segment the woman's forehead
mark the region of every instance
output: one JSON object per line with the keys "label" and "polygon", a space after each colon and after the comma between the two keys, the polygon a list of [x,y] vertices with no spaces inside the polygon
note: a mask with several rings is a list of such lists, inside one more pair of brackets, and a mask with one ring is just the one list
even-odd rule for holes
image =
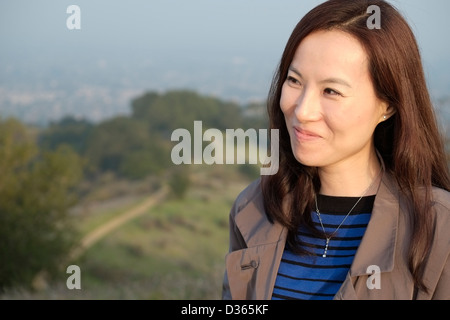
{"label": "woman's forehead", "polygon": [[368,57],[362,45],[358,39],[345,32],[337,30],[332,30],[328,31],[318,31],[311,34],[304,38],[298,46],[290,65],[290,70],[295,70],[304,77],[334,78],[339,75],[350,78],[359,78],[369,72],[368,65]]}

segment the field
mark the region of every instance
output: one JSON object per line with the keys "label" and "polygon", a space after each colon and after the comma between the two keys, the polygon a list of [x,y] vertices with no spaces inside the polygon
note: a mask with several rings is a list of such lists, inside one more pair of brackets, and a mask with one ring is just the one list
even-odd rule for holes
{"label": "field", "polygon": [[[220,299],[225,255],[228,249],[228,214],[235,197],[254,177],[243,174],[233,166],[216,166],[199,165],[190,167],[191,186],[183,199],[177,199],[167,194],[148,208],[115,226],[96,238],[69,263],[79,266],[81,273],[81,289],[68,289],[65,282],[70,275],[65,273],[66,265],[63,266],[60,279],[49,283],[42,279],[36,282],[36,290],[32,292],[17,289],[8,291],[0,299],[59,299],[63,300],[96,299],[150,299],[154,300],[191,299]],[[105,197],[102,201],[83,203],[73,210],[79,229],[85,237],[92,234],[115,219],[117,220],[144,203],[156,190],[141,192],[146,188],[126,182],[114,198]],[[111,188],[120,188],[120,183],[112,183],[102,191],[99,187],[98,194],[93,198],[99,199],[101,193],[114,194]]]}

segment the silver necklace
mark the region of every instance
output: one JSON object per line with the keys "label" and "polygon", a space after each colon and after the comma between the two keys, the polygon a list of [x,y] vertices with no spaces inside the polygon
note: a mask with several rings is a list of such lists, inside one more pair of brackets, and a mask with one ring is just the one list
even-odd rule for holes
{"label": "silver necklace", "polygon": [[[374,179],[369,186],[360,197],[347,214],[342,221],[334,231],[329,236],[325,236],[326,240],[324,251],[322,257],[326,257],[330,240],[337,232],[341,226],[353,210],[361,200],[371,188],[375,182],[379,177],[382,171],[382,168],[375,179],[374,177]],[[325,235],[326,233],[325,228],[324,228],[318,207],[317,200],[317,195],[315,195],[316,214],[317,214],[320,224],[324,233]]]}

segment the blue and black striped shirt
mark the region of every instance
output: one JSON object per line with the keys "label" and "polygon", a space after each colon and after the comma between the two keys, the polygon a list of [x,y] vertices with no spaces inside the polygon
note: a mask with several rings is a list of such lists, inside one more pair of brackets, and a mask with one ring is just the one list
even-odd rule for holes
{"label": "blue and black striped shirt", "polygon": [[[278,272],[272,297],[273,300],[286,299],[332,299],[345,279],[366,229],[371,216],[375,196],[365,196],[357,205],[331,239],[328,247],[327,256],[323,257],[326,240],[324,237],[317,237],[304,227],[299,228],[299,236],[312,255],[301,255],[295,254],[286,247],[284,251]],[[318,195],[318,205],[323,225],[327,233],[333,233],[359,198],[355,197],[337,197]],[[314,210],[311,217],[317,229],[322,230],[317,214]]]}

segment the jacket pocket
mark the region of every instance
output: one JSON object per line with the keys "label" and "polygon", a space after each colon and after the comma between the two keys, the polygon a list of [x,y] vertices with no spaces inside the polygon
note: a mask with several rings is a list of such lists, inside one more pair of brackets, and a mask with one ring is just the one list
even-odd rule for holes
{"label": "jacket pocket", "polygon": [[260,265],[260,257],[254,248],[247,248],[231,252],[226,255],[226,265],[229,288],[231,294],[231,298],[240,300],[247,299],[254,299],[255,297],[254,289],[256,286],[256,281],[258,269]]}

